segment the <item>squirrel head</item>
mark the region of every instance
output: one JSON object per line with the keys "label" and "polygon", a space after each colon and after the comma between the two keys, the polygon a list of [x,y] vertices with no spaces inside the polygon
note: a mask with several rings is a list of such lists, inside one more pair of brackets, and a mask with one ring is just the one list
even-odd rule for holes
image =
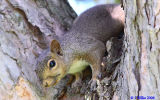
{"label": "squirrel head", "polygon": [[44,87],[47,87],[56,85],[66,74],[66,67],[64,63],[63,58],[62,50],[58,41],[56,40],[52,40],[50,47],[50,52],[49,57],[47,57],[41,62],[39,63],[44,63],[40,65],[43,67],[39,67],[36,71],[37,75],[38,75],[41,82]]}

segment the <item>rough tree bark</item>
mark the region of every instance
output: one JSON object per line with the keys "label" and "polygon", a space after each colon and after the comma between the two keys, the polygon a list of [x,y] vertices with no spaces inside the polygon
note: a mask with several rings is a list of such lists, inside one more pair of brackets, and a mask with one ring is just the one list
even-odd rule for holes
{"label": "rough tree bark", "polygon": [[24,1],[18,0],[0,0],[0,57],[0,100],[28,100],[51,99],[53,97],[51,93],[46,96],[40,95],[43,93],[39,93],[40,89],[38,88],[39,84],[34,70],[36,66],[35,64],[39,54],[45,49],[49,47],[50,41],[52,39],[57,35],[61,35],[64,30],[68,30],[74,19],[75,19],[76,15],[66,0],[22,0]]}
{"label": "rough tree bark", "polygon": [[[160,25],[160,1],[156,0],[152,1],[153,0],[123,0],[123,4],[126,15],[126,19],[125,32],[124,38],[114,38],[109,41],[107,45],[108,56],[104,59],[106,67],[102,69],[104,77],[98,84],[96,93],[90,92],[88,88],[88,84],[89,79],[85,79],[82,87],[79,93],[73,93],[73,89],[69,86],[65,86],[66,81],[64,78],[64,84],[61,84],[55,88],[50,88],[44,89],[41,87],[34,70],[37,66],[36,64],[38,57],[45,49],[49,48],[50,41],[57,36],[62,35],[63,31],[69,30],[76,15],[69,5],[67,0],[0,0],[0,69],[0,100],[56,100],[67,92],[70,96],[69,100],[74,98],[76,94],[76,100],[85,98],[90,99],[111,100],[109,99],[118,100],[130,100],[130,96],[145,96],[143,97],[151,96],[155,97],[155,100],[160,100],[160,74],[159,76],[160,68],[160,31],[159,33]],[[66,95],[65,98],[60,99],[66,99]]]}
{"label": "rough tree bark", "polygon": [[125,45],[124,50],[123,56],[121,60],[120,70],[119,71],[117,80],[119,80],[118,85],[119,89],[116,89],[116,91],[113,97],[114,99],[119,100],[129,100],[133,97],[134,100],[135,100],[135,96],[142,96],[139,98],[144,99],[144,100],[148,98],[147,96],[153,96],[154,100],[160,100],[160,47],[160,1],[158,0],[123,0],[123,4],[126,16],[125,34],[124,45]]}

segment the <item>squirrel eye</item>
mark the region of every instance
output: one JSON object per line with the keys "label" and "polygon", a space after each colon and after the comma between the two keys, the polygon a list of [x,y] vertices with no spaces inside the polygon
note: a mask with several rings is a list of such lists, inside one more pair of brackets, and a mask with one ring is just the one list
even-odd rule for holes
{"label": "squirrel eye", "polygon": [[54,60],[51,60],[49,63],[49,67],[51,68],[55,67],[56,63]]}

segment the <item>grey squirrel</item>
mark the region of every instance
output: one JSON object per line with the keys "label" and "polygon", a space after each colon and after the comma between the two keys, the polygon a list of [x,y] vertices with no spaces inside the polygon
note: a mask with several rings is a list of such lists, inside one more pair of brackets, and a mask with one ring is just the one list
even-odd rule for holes
{"label": "grey squirrel", "polygon": [[68,74],[74,74],[76,79],[72,86],[75,86],[81,82],[81,78],[82,72],[86,67],[90,66],[92,71],[92,78],[90,82],[91,86],[91,88],[93,91],[96,87],[97,80],[101,73],[100,69],[101,65],[102,59],[106,50],[105,44],[107,40],[108,40],[112,37],[118,36],[121,32],[123,32],[124,27],[125,15],[123,10],[119,4],[102,4],[104,5],[99,5],[89,9],[83,13],[78,17],[77,17],[69,31],[65,33],[63,37],[61,37],[59,41],[55,40],[52,40],[50,47],[50,53],[48,53],[46,59],[43,60],[43,67],[38,67],[36,71],[39,77],[42,82],[43,86],[47,87],[49,86],[53,86],[59,82],[64,76]]}

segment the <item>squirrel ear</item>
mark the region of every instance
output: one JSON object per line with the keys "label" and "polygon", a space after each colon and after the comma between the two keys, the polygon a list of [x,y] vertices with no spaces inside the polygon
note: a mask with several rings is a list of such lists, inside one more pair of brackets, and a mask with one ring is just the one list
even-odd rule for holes
{"label": "squirrel ear", "polygon": [[62,55],[62,51],[60,45],[60,43],[56,40],[52,40],[50,47],[51,52],[56,53],[60,55]]}

